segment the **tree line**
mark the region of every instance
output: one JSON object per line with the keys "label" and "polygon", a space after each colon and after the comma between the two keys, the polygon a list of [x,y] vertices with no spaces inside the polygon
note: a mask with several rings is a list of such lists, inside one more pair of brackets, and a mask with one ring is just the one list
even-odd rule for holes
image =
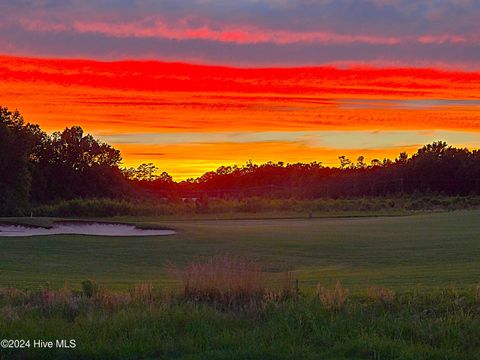
{"label": "tree line", "polygon": [[441,141],[423,146],[412,157],[403,152],[395,159],[372,160],[368,165],[361,156],[355,162],[341,155],[339,167],[328,167],[319,162],[289,164],[268,162],[260,165],[249,162],[241,166],[223,166],[194,179],[177,182],[166,172],[160,173],[153,164],[143,164],[136,168],[123,169],[120,151],[84,132],[81,127],[75,126],[49,135],[37,125],[27,123],[19,112],[0,107],[0,215],[17,215],[26,214],[31,205],[49,203],[77,198],[136,198],[143,196],[155,196],[176,199],[187,197],[246,197],[250,196],[312,198],[327,197],[380,196],[400,194],[411,194],[440,193],[448,195],[467,195],[480,193],[480,151],[452,147]]}

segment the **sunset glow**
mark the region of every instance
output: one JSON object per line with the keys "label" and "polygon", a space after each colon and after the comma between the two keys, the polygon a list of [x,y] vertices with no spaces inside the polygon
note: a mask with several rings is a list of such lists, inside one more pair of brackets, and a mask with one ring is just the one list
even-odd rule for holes
{"label": "sunset glow", "polygon": [[[100,138],[113,144],[123,152],[125,166],[153,162],[179,179],[195,176],[224,164],[242,164],[249,160],[256,162],[275,161],[321,161],[329,165],[338,165],[338,156],[395,157],[401,151],[411,151],[421,144],[435,140],[447,140],[456,145],[477,146],[479,138],[480,73],[452,72],[424,69],[390,69],[358,68],[343,70],[330,67],[270,69],[246,69],[157,62],[103,62],[1,57],[0,64],[2,101],[4,105],[18,108],[30,122],[38,123],[49,132],[62,129],[66,126],[79,125]],[[351,141],[358,135],[365,141]]]}
{"label": "sunset glow", "polygon": [[19,109],[26,119],[51,133],[75,124],[121,150],[125,167],[151,161],[178,180],[200,175],[221,165],[271,161],[297,162],[317,161],[336,166],[340,155],[370,159],[397,156],[400,151],[412,152],[419,146],[437,140],[444,140],[455,146],[480,147],[480,41],[478,21],[480,7],[473,1],[416,2],[403,0],[329,1],[314,2],[282,0],[223,2],[188,0],[182,2],[129,0],[121,3],[109,0],[96,3],[74,1],[64,2],[52,0],[47,2],[0,3],[0,47],[0,106]]}

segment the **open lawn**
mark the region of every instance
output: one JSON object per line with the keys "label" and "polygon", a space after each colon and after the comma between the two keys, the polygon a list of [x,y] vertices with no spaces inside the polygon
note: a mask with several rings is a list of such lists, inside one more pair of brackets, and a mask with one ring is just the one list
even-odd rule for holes
{"label": "open lawn", "polygon": [[[0,349],[0,359],[313,359],[410,359],[479,360],[480,302],[480,287],[474,285],[480,281],[480,210],[439,213],[425,213],[408,216],[376,217],[217,220],[209,219],[186,220],[143,218],[109,219],[149,226],[174,227],[178,232],[175,236],[134,238],[60,235],[24,238],[0,238],[0,339],[22,339],[29,342],[22,348],[11,346]],[[202,267],[194,267],[190,276],[207,286],[174,291],[175,282],[166,269],[166,264],[185,265],[193,259],[216,255],[231,254],[261,260],[271,278],[268,286],[279,284],[287,270],[292,270],[300,285],[300,291],[259,288],[258,292],[241,293],[223,292],[237,280],[236,275],[216,287],[208,287],[214,282],[202,280]],[[35,349],[33,340],[74,340],[76,348]],[[53,219],[10,219],[19,222],[48,225]],[[93,282],[79,283],[93,277],[101,285],[98,289]],[[20,291],[7,286],[31,289]],[[344,284],[332,286],[337,279]]]}
{"label": "open lawn", "polygon": [[[179,232],[175,235],[162,237],[128,238],[69,235],[40,236],[24,238],[0,238],[0,286],[35,287],[48,283],[57,288],[66,282],[76,289],[82,280],[93,278],[101,285],[119,289],[130,287],[137,282],[149,282],[156,286],[173,286],[174,281],[166,270],[166,264],[184,265],[194,258],[219,254],[238,254],[262,261],[273,279],[280,279],[285,271],[292,270],[302,289],[313,288],[318,282],[329,285],[338,280],[351,289],[362,288],[372,284],[387,286],[399,290],[416,286],[432,287],[454,285],[458,287],[467,287],[480,281],[480,209],[438,213],[426,213],[407,216],[377,217],[269,219],[185,220],[145,218],[121,218],[120,221],[135,223],[141,225],[159,225],[174,228]],[[49,224],[50,219],[15,219],[15,221]]]}

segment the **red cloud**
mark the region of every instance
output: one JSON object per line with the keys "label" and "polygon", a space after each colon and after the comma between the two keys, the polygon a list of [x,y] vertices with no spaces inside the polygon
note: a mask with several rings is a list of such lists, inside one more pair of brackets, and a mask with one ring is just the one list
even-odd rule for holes
{"label": "red cloud", "polygon": [[184,21],[179,21],[173,25],[159,19],[148,18],[141,21],[134,22],[118,23],[99,21],[75,21],[71,24],[44,22],[37,20],[30,21],[22,20],[22,25],[30,31],[52,32],[57,31],[74,31],[80,33],[98,33],[114,37],[132,37],[147,38],[154,37],[178,40],[205,40],[245,44],[260,43],[273,43],[280,44],[303,43],[338,44],[363,43],[372,44],[393,45],[401,42],[403,38],[366,35],[353,35],[322,31],[310,32],[304,32],[264,29],[251,26],[209,26],[205,25],[196,27],[190,26]]}
{"label": "red cloud", "polygon": [[308,31],[304,32],[298,31],[265,29],[253,26],[211,25],[193,26],[185,19],[170,23],[160,18],[148,17],[139,21],[131,22],[89,21],[77,20],[70,23],[54,22],[49,22],[38,20],[20,20],[21,25],[30,31],[55,32],[73,31],[79,33],[96,33],[119,38],[137,37],[142,38],[160,38],[176,40],[205,40],[230,43],[246,44],[265,43],[271,43],[284,45],[298,43],[337,44],[342,45],[356,43],[361,43],[373,45],[396,45],[404,43],[435,44],[443,44],[478,43],[480,38],[475,35],[424,34],[416,36],[383,36],[363,34],[347,34],[324,31]]}

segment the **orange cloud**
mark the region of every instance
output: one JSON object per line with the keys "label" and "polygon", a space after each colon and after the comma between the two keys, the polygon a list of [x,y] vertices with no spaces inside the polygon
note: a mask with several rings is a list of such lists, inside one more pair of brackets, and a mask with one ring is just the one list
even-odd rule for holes
{"label": "orange cloud", "polygon": [[4,81],[0,83],[2,95],[2,105],[20,109],[29,121],[41,124],[43,128],[51,131],[61,129],[68,125],[78,124],[97,134],[144,132],[186,132],[300,130],[424,130],[435,129],[480,131],[478,106],[437,106],[414,109],[397,107],[375,101],[366,103],[365,108],[356,104],[344,103],[341,97],[329,100],[313,95],[309,96],[241,93],[177,92],[168,91],[162,92],[106,89],[62,84],[50,84],[30,81],[26,82]]}
{"label": "orange cloud", "polygon": [[[38,123],[48,131],[59,130],[67,126],[80,125],[96,135],[162,133],[177,134],[187,132],[228,132],[348,130],[440,130],[480,132],[480,73],[443,71],[431,69],[387,69],[365,68],[339,69],[330,67],[271,69],[245,69],[172,63],[127,61],[111,62],[0,57],[0,79],[1,105],[19,109],[30,122]],[[249,159],[257,161],[308,161],[319,160],[331,163],[341,154],[337,149],[316,148],[297,143],[279,142],[236,144],[192,144],[187,141],[177,145],[153,144],[117,144],[123,152],[126,163],[131,164],[152,160],[179,177],[198,175],[221,164],[242,163]],[[401,149],[392,145],[391,149],[382,148],[365,151],[353,149],[342,154],[355,157],[361,154],[373,157],[395,156]]]}

